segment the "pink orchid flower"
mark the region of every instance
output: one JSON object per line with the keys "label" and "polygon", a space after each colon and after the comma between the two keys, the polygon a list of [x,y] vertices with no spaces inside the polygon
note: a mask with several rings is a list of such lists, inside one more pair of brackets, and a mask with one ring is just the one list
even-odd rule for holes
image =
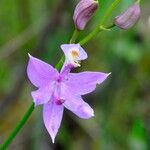
{"label": "pink orchid flower", "polygon": [[63,115],[64,107],[71,111],[79,117],[83,119],[88,119],[94,116],[94,112],[92,108],[85,102],[83,100],[81,96],[91,92],[96,89],[96,84],[100,84],[107,78],[109,74],[100,72],[92,72],[86,71],[88,72],[74,73],[70,73],[71,68],[79,66],[79,61],[87,58],[87,54],[81,47],[79,44],[65,44],[61,46],[65,54],[66,58],[64,65],[59,73],[55,68],[48,64],[30,55],[29,56],[29,62],[27,68],[27,73],[30,80],[34,86],[35,86],[39,89],[31,93],[35,106],[43,104],[43,118],[45,126],[51,137],[54,144],[56,135],[60,126]]}

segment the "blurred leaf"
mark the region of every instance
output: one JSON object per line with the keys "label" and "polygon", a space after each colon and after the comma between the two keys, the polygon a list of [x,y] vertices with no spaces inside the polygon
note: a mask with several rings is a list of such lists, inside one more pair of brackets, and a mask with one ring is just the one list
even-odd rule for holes
{"label": "blurred leaf", "polygon": [[146,131],[144,125],[144,121],[143,123],[142,119],[136,119],[133,124],[132,129],[131,127],[131,132],[129,134],[129,148],[132,150],[146,150],[148,149],[147,144],[148,144],[147,141],[148,143],[147,138]]}

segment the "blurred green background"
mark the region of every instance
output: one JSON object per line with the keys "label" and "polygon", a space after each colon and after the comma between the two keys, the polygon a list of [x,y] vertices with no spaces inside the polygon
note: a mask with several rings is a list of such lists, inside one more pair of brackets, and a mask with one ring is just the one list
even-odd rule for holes
{"label": "blurred green background", "polygon": [[[142,13],[141,18],[136,26],[130,29],[125,31],[115,28],[110,32],[102,32],[87,44],[83,46],[88,52],[89,58],[82,63],[82,67],[75,71],[83,71],[88,70],[93,71],[112,72],[111,77],[90,94],[83,97],[95,110],[95,117],[88,120],[83,120],[78,118],[66,109],[60,130],[56,138],[56,143],[53,145],[49,136],[43,124],[42,115],[42,106],[37,107],[28,121],[10,145],[8,149],[13,150],[150,150],[150,58],[150,0],[143,0],[141,4]],[[31,84],[26,76],[26,68],[28,59],[27,52],[53,65],[57,63],[62,54],[60,48],[60,44],[68,42],[72,34],[74,27],[72,19],[73,10],[78,1],[74,0],[0,0],[0,144],[4,141],[19,121],[31,104],[32,100],[30,92],[35,89]],[[81,33],[79,40],[91,31],[103,16],[106,10],[113,0],[100,0],[100,7],[95,16],[88,25],[85,31]],[[113,18],[135,1],[132,0],[123,0],[106,23],[112,22]]]}

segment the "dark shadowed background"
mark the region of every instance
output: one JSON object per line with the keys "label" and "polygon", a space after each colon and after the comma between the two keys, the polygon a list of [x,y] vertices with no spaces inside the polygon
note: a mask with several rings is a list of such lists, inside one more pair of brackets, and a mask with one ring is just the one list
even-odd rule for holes
{"label": "dark shadowed background", "polygon": [[[110,32],[105,32],[101,33],[83,47],[87,50],[89,57],[86,61],[82,62],[82,67],[75,71],[83,71],[87,70],[94,71],[110,72],[112,73],[104,83],[97,87],[96,91],[88,95],[84,96],[84,100],[88,102],[95,110],[95,117],[88,120],[82,120],[78,118],[73,114],[65,109],[65,111],[61,127],[56,138],[56,143],[53,145],[49,136],[43,124],[42,115],[42,106],[37,107],[28,121],[13,141],[8,149],[13,150],[146,150],[150,149],[150,59],[150,0],[143,0],[141,4],[142,13],[141,18],[136,26],[126,31],[115,28]],[[29,81],[26,75],[26,69],[28,58],[27,53],[31,53],[34,56],[54,65],[57,63],[62,54],[59,44],[68,43],[74,28],[72,17],[73,11],[77,1],[74,0],[0,0],[0,144],[4,141],[22,117],[32,102],[30,92],[35,89]],[[90,32],[96,25],[102,17],[105,11],[114,0],[100,0],[100,7],[95,16],[90,22],[84,32],[82,32],[79,38],[80,39]],[[108,24],[117,15],[135,1],[131,0],[122,0],[121,4],[116,9],[108,21]]]}

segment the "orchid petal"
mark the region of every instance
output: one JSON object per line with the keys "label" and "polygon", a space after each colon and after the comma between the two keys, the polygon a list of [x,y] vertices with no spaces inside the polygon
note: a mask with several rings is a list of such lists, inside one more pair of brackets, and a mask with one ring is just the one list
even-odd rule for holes
{"label": "orchid petal", "polygon": [[27,74],[29,78],[32,83],[33,84],[37,87],[41,87],[47,85],[47,83],[48,83],[56,78],[56,76],[58,73],[56,69],[55,69],[50,65],[30,55],[29,56],[29,62],[27,68]]}
{"label": "orchid petal", "polygon": [[41,104],[45,104],[46,103],[50,100],[54,90],[54,83],[52,83],[48,86],[47,86],[40,88],[37,90],[32,92],[31,94],[33,98],[33,100],[35,104],[35,106],[37,106]]}
{"label": "orchid petal", "polygon": [[100,72],[83,72],[79,73],[72,73],[68,74],[66,84],[68,86],[69,90],[70,90],[76,95],[83,95],[91,92],[96,89],[96,84],[100,84],[107,78],[109,74]]}
{"label": "orchid petal", "polygon": [[52,100],[50,103],[44,104],[43,111],[43,118],[45,126],[50,135],[52,139],[53,144],[55,142],[55,138],[57,133],[60,126],[63,115],[64,106],[62,105],[56,105]]}
{"label": "orchid petal", "polygon": [[72,96],[67,99],[66,100],[63,104],[64,106],[75,114],[79,117],[83,119],[88,119],[94,116],[94,112],[92,108],[85,102],[82,100],[81,96],[78,96],[74,97],[76,96]]}

